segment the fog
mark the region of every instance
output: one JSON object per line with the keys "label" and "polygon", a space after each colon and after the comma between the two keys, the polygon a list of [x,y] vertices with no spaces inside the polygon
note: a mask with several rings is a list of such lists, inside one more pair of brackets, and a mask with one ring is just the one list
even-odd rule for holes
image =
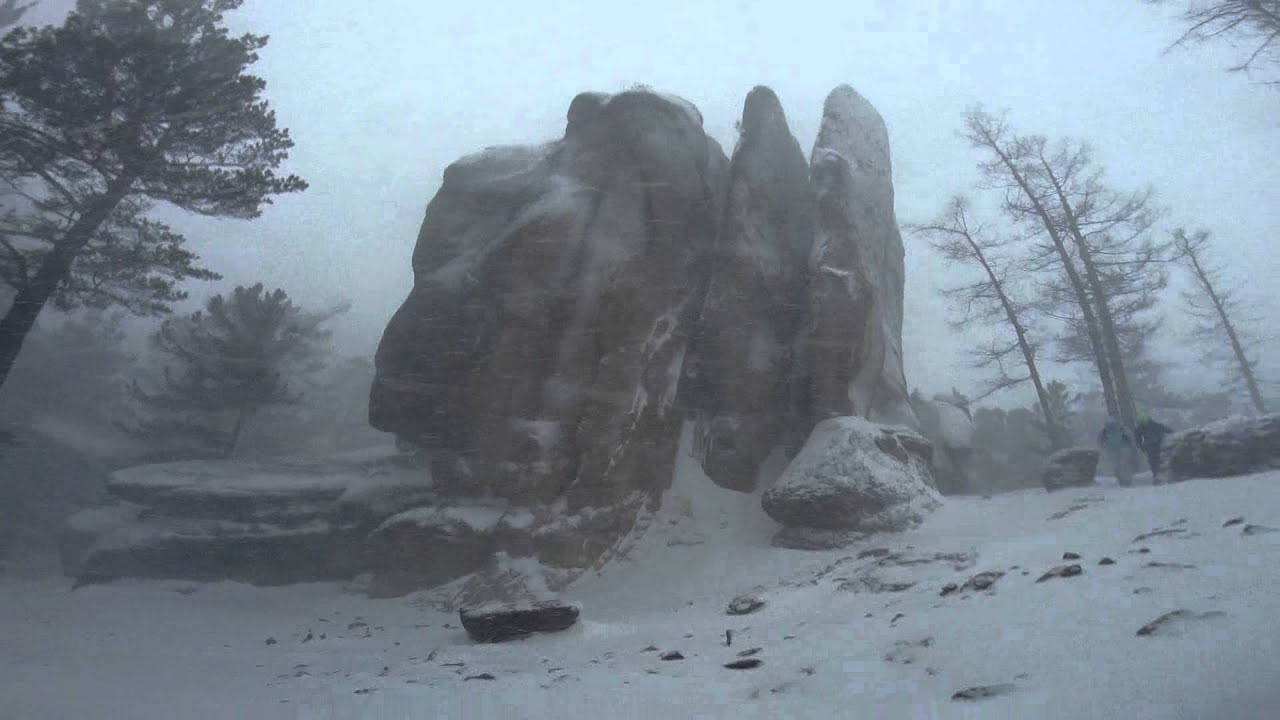
{"label": "fog", "polygon": [[[172,319],[46,309],[0,390],[0,716],[19,718],[660,717],[1267,717],[1275,706],[1280,603],[1280,338],[1270,317],[1280,305],[1280,88],[1274,66],[1229,73],[1249,49],[1223,39],[1177,47],[1180,4],[1136,0],[580,1],[246,0],[225,24],[271,38],[248,72],[266,79],[265,100],[296,144],[277,174],[303,177],[308,190],[276,195],[256,220],[210,219],[160,204],[153,214],[179,231],[219,281],[186,280]],[[974,280],[976,264],[948,260],[910,225],[936,219],[954,195],[970,195],[975,218],[1024,241],[1075,222],[1046,213],[1030,231],[1001,216],[1000,189],[982,188],[982,153],[961,136],[967,112],[981,105],[1021,133],[1087,142],[1114,190],[1154,189],[1157,238],[1181,227],[1213,234],[1206,255],[1258,323],[1249,337],[1262,395],[1221,390],[1233,366],[1209,363],[1180,295],[1192,285],[1177,262],[1150,315],[1162,321],[1149,346],[1105,399],[1100,378],[1118,367],[1129,337],[1091,320],[1093,362],[1058,360],[1076,310],[1110,313],[1077,283],[1072,303],[1024,308],[1040,347],[1016,356],[1013,376],[1034,356],[1050,393],[1025,383],[986,396],[991,370],[974,367],[972,350],[1010,329],[954,326],[961,307],[943,291]],[[241,314],[217,335],[210,298],[252,296],[274,324]],[[555,153],[478,152],[565,139],[570,101],[587,90],[611,94],[575,106],[575,132]],[[36,0],[23,22],[61,24],[75,0]],[[1064,268],[1013,271],[1015,291],[1033,296]],[[720,156],[671,94],[693,103]],[[759,85],[773,90],[806,163]],[[1054,259],[1086,265],[1084,238]],[[425,241],[417,287],[411,263],[421,227]],[[893,184],[880,171],[887,127]]]}
{"label": "fog", "polygon": [[[562,137],[568,103],[579,91],[618,91],[638,83],[683,96],[700,108],[707,132],[731,152],[744,96],[757,83],[776,90],[802,149],[811,149],[827,92],[847,81],[878,107],[890,130],[898,221],[931,219],[953,193],[975,194],[977,156],[958,135],[963,110],[975,103],[1007,113],[1018,130],[1088,140],[1117,187],[1154,187],[1168,214],[1160,225],[1210,228],[1229,274],[1240,279],[1245,295],[1266,308],[1280,305],[1280,285],[1268,281],[1280,272],[1280,247],[1272,239],[1279,222],[1280,95],[1259,76],[1223,72],[1239,60],[1240,51],[1222,43],[1165,51],[1181,31],[1168,8],[1105,0],[1052,4],[969,1],[818,3],[667,2],[597,5],[575,2],[452,4],[410,0],[273,2],[250,0],[229,22],[272,37],[254,71],[267,80],[271,105],[297,142],[287,167],[311,183],[305,194],[283,197],[254,223],[172,218],[224,282],[209,291],[263,280],[308,303],[352,299],[354,311],[335,326],[348,354],[371,354],[386,321],[413,284],[409,260],[425,206],[450,162],[488,146],[541,143]],[[904,352],[908,383],[925,391],[973,390],[979,380],[965,358],[966,342],[945,325],[950,310],[938,291],[955,277],[921,238],[906,237],[907,277]],[[1175,282],[1162,311],[1168,321],[1155,354],[1173,361],[1169,381],[1190,387],[1204,380],[1184,342]],[[1280,365],[1274,337],[1260,356],[1262,374],[1275,378]],[[50,21],[72,3],[44,0],[31,17]]]}

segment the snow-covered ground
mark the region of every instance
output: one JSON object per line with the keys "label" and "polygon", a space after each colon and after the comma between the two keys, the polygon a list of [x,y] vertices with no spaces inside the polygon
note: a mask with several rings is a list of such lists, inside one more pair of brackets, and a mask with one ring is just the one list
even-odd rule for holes
{"label": "snow-covered ground", "polygon": [[[564,595],[583,606],[582,621],[569,631],[500,645],[473,645],[452,615],[431,609],[426,596],[374,601],[336,583],[262,589],[233,583],[127,582],[71,590],[70,580],[0,580],[0,717],[19,719],[105,718],[642,718],[1280,718],[1280,558],[1280,524],[1280,472],[1167,486],[1019,492],[987,498],[952,498],[919,529],[905,534],[876,536],[843,551],[810,552],[769,547],[774,526],[760,511],[759,498],[717,489],[686,459],[662,515],[627,558],[573,585]],[[752,615],[727,616],[726,603],[743,592],[755,592],[768,604]],[[983,571],[1005,571],[988,591],[939,592]],[[1063,552],[1079,553],[1083,575],[1036,581],[1044,572],[1063,563]],[[722,667],[753,647],[764,665],[750,671]],[[1166,612],[1186,610],[1145,636],[1137,631]],[[987,687],[992,697],[952,700],[953,693]],[[685,659],[662,661],[659,654],[673,649]]]}

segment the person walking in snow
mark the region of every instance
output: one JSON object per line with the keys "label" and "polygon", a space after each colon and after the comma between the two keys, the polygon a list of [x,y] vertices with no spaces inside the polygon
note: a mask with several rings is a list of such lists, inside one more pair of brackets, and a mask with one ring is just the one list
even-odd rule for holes
{"label": "person walking in snow", "polygon": [[1133,444],[1128,433],[1121,424],[1117,418],[1110,417],[1100,432],[1098,438],[1099,446],[1106,452],[1119,484],[1125,487],[1132,485],[1132,466],[1131,459],[1133,451]]}
{"label": "person walking in snow", "polygon": [[1152,484],[1156,485],[1161,483],[1159,476],[1162,446],[1165,436],[1173,432],[1168,426],[1153,420],[1148,415],[1144,414],[1139,416],[1135,431],[1135,438],[1138,445],[1146,455],[1152,475]]}

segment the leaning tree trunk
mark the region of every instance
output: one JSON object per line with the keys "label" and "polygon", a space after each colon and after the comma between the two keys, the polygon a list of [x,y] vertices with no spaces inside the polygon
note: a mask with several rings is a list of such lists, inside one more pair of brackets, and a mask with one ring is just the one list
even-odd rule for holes
{"label": "leaning tree trunk", "polygon": [[1053,413],[1047,392],[1042,381],[1026,331],[1011,300],[1005,292],[1003,284],[998,278],[982,250],[967,232],[964,236],[972,251],[986,273],[1011,326],[1015,331],[1017,342],[1032,381],[1046,425],[1046,430],[1051,446],[1056,450],[1066,446],[1065,435]]}
{"label": "leaning tree trunk", "polygon": [[48,253],[44,255],[34,276],[20,288],[5,316],[0,321],[0,389],[4,385],[16,361],[27,336],[47,303],[70,273],[75,259],[125,196],[131,183],[121,180],[110,186],[104,194],[93,201]]}
{"label": "leaning tree trunk", "polygon": [[[1128,382],[1122,353],[1108,297],[1090,247],[1082,233],[1073,207],[1050,165],[1042,158],[1041,163],[1047,177],[1053,186],[1081,261],[1085,269],[1085,275],[1092,297],[1107,361],[1112,374],[1114,391],[1119,418],[1124,426],[1131,429],[1136,426],[1136,406]],[[1088,303],[1088,297],[1082,299],[1082,303]]]}
{"label": "leaning tree trunk", "polygon": [[1032,204],[1037,216],[1047,231],[1061,262],[1084,320],[1100,381],[1108,414],[1116,417],[1119,413],[1119,406],[1111,369],[1096,316],[1089,300],[1085,285],[1071,258],[1065,242],[1051,216],[1013,159],[989,135],[984,138],[988,145],[998,156],[1011,175],[1022,192]]}
{"label": "leaning tree trunk", "polygon": [[1187,247],[1185,253],[1192,266],[1193,272],[1204,290],[1218,316],[1228,340],[1253,405],[1259,414],[1267,414],[1266,406],[1253,370],[1234,325],[1230,320],[1224,302],[1215,289],[1205,269],[1200,262],[1198,256],[1193,248]]}

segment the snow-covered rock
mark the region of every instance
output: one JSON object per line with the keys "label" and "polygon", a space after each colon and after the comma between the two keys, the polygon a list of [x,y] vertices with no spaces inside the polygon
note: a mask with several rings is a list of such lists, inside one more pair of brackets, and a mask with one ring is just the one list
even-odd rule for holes
{"label": "snow-covered rock", "polygon": [[366,539],[389,517],[432,501],[435,497],[428,469],[405,464],[399,457],[385,453],[374,456],[279,462],[195,461],[142,466],[115,471],[108,483],[108,492],[124,502],[83,511],[69,517],[59,542],[64,572],[83,582],[98,582],[124,577],[186,578],[207,580],[236,579],[265,585],[350,577],[369,568]]}
{"label": "snow-covered rock", "polygon": [[1067,448],[1053,453],[1047,460],[1041,476],[1043,485],[1047,491],[1052,491],[1067,487],[1089,486],[1095,484],[1095,478],[1100,455],[1097,450],[1088,448]]}
{"label": "snow-covered rock", "polygon": [[706,286],[706,263],[715,242],[727,175],[727,157],[701,126],[700,116],[687,102],[650,92],[630,91],[615,95],[583,93],[570,104],[564,138],[541,147],[493,149],[453,164],[428,207],[413,258],[415,286],[387,327],[377,353],[369,416],[373,426],[431,448],[436,486],[449,498],[492,496],[529,510],[563,503],[555,522],[580,520],[572,537],[553,543],[554,528],[530,528],[548,541],[539,548],[543,561],[563,567],[586,568],[633,529],[641,508],[657,500],[670,483],[683,412],[676,407],[690,339]]}
{"label": "snow-covered rock", "polygon": [[730,165],[727,204],[718,236],[716,255],[698,326],[694,402],[706,411],[698,426],[704,449],[702,464],[708,476],[720,486],[743,491],[754,490],[760,465],[779,443],[794,447],[803,436],[805,418],[797,417],[801,367],[797,365],[796,340],[805,323],[808,256],[813,239],[813,210],[805,155],[789,129],[784,111],[772,89],[757,86],[746,98],[741,119],[741,134]]}
{"label": "snow-covered rock", "polygon": [[1267,415],[1248,417],[1240,416],[1224,419],[1199,428],[1178,433],[1169,441],[1168,466],[1174,479],[1234,476],[1280,468],[1280,412]]}
{"label": "snow-covered rock", "polygon": [[495,549],[494,532],[502,516],[501,509],[481,506],[445,506],[415,509],[391,517],[374,530],[368,538],[367,558],[374,577],[369,593],[376,597],[390,597],[402,595],[417,589],[437,586],[478,571],[489,560]]}
{"label": "snow-covered rock", "polygon": [[809,302],[810,326],[802,349],[810,366],[809,399],[815,421],[834,416],[856,415],[894,423],[914,423],[903,368],[901,339],[905,275],[904,249],[896,220],[888,134],[884,121],[872,105],[847,84],[832,90],[825,103],[823,117],[811,159],[810,177],[816,199],[816,233],[810,256]]}
{"label": "snow-covered rock", "polygon": [[926,514],[939,506],[940,498],[932,485],[928,456],[922,449],[928,447],[927,441],[909,430],[876,424],[857,417],[838,417],[818,424],[800,452],[775,484],[763,493],[762,506],[771,517],[784,525],[831,530],[852,530],[865,532],[900,531],[919,523]]}
{"label": "snow-covered rock", "polygon": [[484,643],[509,641],[540,632],[558,632],[569,628],[578,621],[580,607],[573,604],[546,601],[526,604],[494,604],[459,610],[462,625],[473,640]]}

